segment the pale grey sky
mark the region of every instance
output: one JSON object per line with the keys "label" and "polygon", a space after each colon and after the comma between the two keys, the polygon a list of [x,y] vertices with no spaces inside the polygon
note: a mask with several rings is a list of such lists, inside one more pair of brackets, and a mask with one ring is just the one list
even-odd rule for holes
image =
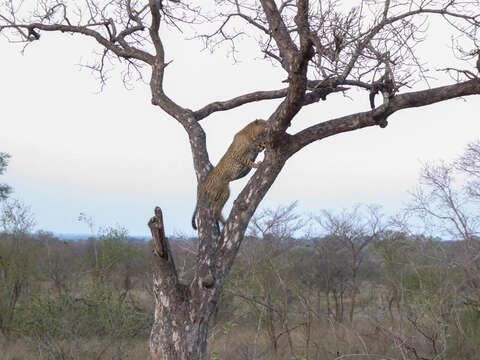
{"label": "pale grey sky", "polygon": [[[2,57],[0,94],[1,105],[0,151],[10,153],[12,157],[6,173],[0,180],[14,187],[13,197],[22,199],[32,210],[38,222],[37,228],[62,233],[88,233],[87,226],[76,221],[80,211],[92,217],[98,226],[123,225],[134,235],[148,235],[147,221],[156,205],[163,208],[167,233],[193,234],[190,223],[196,197],[195,181],[189,145],[185,132],[177,123],[151,104],[148,84],[137,83],[133,90],[126,90],[114,71],[106,88],[99,93],[99,83],[89,71],[76,66],[92,59],[92,41],[68,35],[43,34],[41,40],[33,43],[22,56],[17,47],[0,40]],[[388,212],[399,209],[408,198],[408,192],[417,182],[421,162],[454,158],[462,152],[467,143],[478,138],[480,127],[478,112],[480,97],[470,97],[465,100],[454,100],[424,108],[407,110],[391,115],[387,129],[370,128],[336,136],[311,145],[290,160],[260,206],[275,206],[299,199],[299,211],[306,213],[317,212],[321,209],[341,209],[359,203],[382,204]],[[166,41],[167,57],[174,61],[168,66],[165,85],[168,95],[183,106],[196,109],[212,101],[226,99],[251,91],[284,87],[285,72],[248,55],[236,66],[225,55],[200,52],[200,44]],[[236,131],[255,118],[268,118],[279,100],[248,105],[233,111],[215,114],[203,121],[212,163],[216,163],[230,143]],[[350,99],[334,93],[325,101],[307,107],[296,117],[289,131],[293,133],[315,122],[369,109],[368,93],[353,92]],[[426,50],[439,69],[448,66],[448,40],[439,40]],[[223,211],[225,215],[246,179],[233,183],[231,199]]]}

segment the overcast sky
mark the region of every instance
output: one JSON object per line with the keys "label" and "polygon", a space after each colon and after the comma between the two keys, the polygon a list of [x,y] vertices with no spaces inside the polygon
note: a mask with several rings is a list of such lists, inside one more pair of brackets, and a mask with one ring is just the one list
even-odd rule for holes
{"label": "overcast sky", "polygon": [[[0,94],[1,102],[0,152],[10,153],[12,157],[6,173],[0,179],[14,188],[12,197],[21,199],[31,207],[40,229],[61,233],[89,233],[88,227],[76,220],[82,211],[93,218],[97,226],[125,226],[131,235],[148,235],[147,222],[157,204],[163,208],[167,234],[193,235],[190,221],[196,199],[196,187],[190,148],[186,134],[177,122],[152,105],[148,84],[138,82],[133,90],[126,90],[115,71],[110,74],[111,80],[101,93],[96,77],[77,64],[92,62],[92,41],[68,35],[55,35],[43,33],[40,41],[33,42],[22,55],[17,47],[0,40],[2,57]],[[299,212],[307,214],[351,207],[357,203],[380,204],[388,213],[400,209],[408,199],[408,192],[417,184],[421,162],[455,158],[463,151],[467,143],[477,139],[480,133],[479,111],[480,97],[470,97],[465,100],[454,100],[418,109],[404,110],[391,116],[387,129],[369,128],[332,137],[310,145],[290,159],[260,206],[271,207],[299,200]],[[168,66],[165,81],[166,93],[181,105],[194,110],[212,101],[228,99],[250,91],[281,88],[286,75],[283,70],[260,60],[248,53],[236,65],[222,53],[214,55],[200,51],[200,44],[173,40],[166,43],[167,59],[174,61]],[[267,118],[278,104],[278,100],[248,105],[233,111],[216,114],[202,121],[205,128],[211,160],[215,164],[229,145],[235,133],[255,118]],[[368,93],[352,91],[349,99],[341,94],[330,95],[327,101],[308,106],[296,117],[289,131],[293,133],[316,122],[369,109]],[[450,53],[448,39],[441,38],[424,50],[437,68],[446,67]],[[247,178],[232,184],[232,196],[224,210],[225,215]]]}

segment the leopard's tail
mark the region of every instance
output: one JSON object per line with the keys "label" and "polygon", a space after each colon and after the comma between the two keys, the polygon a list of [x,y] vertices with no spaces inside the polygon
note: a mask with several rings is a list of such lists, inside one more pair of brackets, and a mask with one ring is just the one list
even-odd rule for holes
{"label": "leopard's tail", "polygon": [[198,203],[195,207],[195,208],[192,218],[192,226],[194,230],[197,230],[196,219],[196,217],[198,209]]}

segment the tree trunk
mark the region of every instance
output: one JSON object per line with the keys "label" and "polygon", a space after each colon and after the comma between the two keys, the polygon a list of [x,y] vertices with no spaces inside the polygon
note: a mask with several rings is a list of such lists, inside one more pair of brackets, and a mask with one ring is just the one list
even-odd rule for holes
{"label": "tree trunk", "polygon": [[395,326],[395,321],[393,313],[393,303],[395,299],[395,297],[393,296],[391,296],[388,301],[388,310],[390,318],[391,323],[394,328]]}
{"label": "tree trunk", "polygon": [[336,290],[333,290],[332,293],[334,298],[335,304],[335,320],[338,322],[342,322],[343,320],[343,301],[341,295],[341,293],[339,294],[338,295]]}
{"label": "tree trunk", "polygon": [[[206,359],[208,327],[208,318],[199,319],[202,317],[197,313],[188,311],[188,301],[179,301],[179,303],[165,307],[157,303],[155,321],[152,330],[150,340],[150,349],[153,360],[171,360]],[[169,315],[163,316],[157,316],[158,311],[165,313],[169,311]],[[171,310],[176,308],[176,312]]]}
{"label": "tree trunk", "polygon": [[356,279],[354,279],[353,282],[351,292],[351,304],[350,308],[349,317],[350,324],[354,323],[353,322],[353,318],[356,305],[356,300],[357,288]]}
{"label": "tree trunk", "polygon": [[[163,217],[160,207],[155,208],[155,215],[148,223],[153,239],[153,277],[155,301],[155,319],[150,338],[150,351],[153,359],[205,360],[209,320],[215,309],[226,279],[242,241],[249,221],[259,203],[281,170],[286,159],[273,152],[266,159],[270,166],[256,171],[236,200],[226,224],[220,229],[214,217],[213,207],[205,203],[208,199],[201,199],[198,206],[199,226],[199,243],[196,268],[194,278],[188,285],[180,283],[168,241],[164,234]],[[273,347],[278,350],[276,338]]]}
{"label": "tree trunk", "polygon": [[340,293],[340,306],[341,318],[341,322],[343,322],[344,318],[344,289],[342,289]]}
{"label": "tree trunk", "polygon": [[[205,360],[207,353],[207,342],[209,319],[216,309],[216,305],[224,284],[225,278],[219,274],[215,280],[207,264],[200,264],[194,279],[188,286],[179,282],[174,261],[167,238],[165,237],[161,210],[158,206],[155,210],[155,216],[151,218],[148,224],[151,230],[153,239],[153,277],[155,301],[155,318],[150,337],[150,352],[153,360]],[[215,246],[210,246],[209,249],[199,248],[199,257],[203,257],[202,252],[212,250]]]}
{"label": "tree trunk", "polygon": [[209,319],[215,308],[218,291],[205,279],[197,281],[190,286],[179,283],[175,266],[168,241],[164,233],[163,218],[160,208],[156,207],[155,216],[151,218],[148,224],[151,230],[153,238],[153,274],[155,301],[155,318],[150,337],[150,351],[153,360],[201,360],[206,359],[206,351]]}
{"label": "tree trunk", "polygon": [[[330,289],[328,288],[326,292],[326,299],[327,313],[329,317],[333,313],[331,309],[330,302]],[[319,313],[320,311],[320,306],[319,308]]]}
{"label": "tree trunk", "polygon": [[306,360],[309,360],[311,335],[311,334],[312,315],[310,311],[311,310],[307,310],[305,325],[305,349],[304,351]]}
{"label": "tree trunk", "polygon": [[275,329],[274,318],[273,310],[271,308],[267,308],[267,318],[266,316],[268,333],[269,334],[272,350],[275,359],[278,357],[278,346],[276,333]]}

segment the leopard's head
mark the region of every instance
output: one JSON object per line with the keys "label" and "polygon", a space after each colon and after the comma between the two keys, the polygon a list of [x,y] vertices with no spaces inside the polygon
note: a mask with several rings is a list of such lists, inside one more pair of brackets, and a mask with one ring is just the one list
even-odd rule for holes
{"label": "leopard's head", "polygon": [[266,135],[268,128],[268,124],[266,120],[258,119],[256,119],[248,125],[245,129],[251,139],[256,139],[262,136]]}

